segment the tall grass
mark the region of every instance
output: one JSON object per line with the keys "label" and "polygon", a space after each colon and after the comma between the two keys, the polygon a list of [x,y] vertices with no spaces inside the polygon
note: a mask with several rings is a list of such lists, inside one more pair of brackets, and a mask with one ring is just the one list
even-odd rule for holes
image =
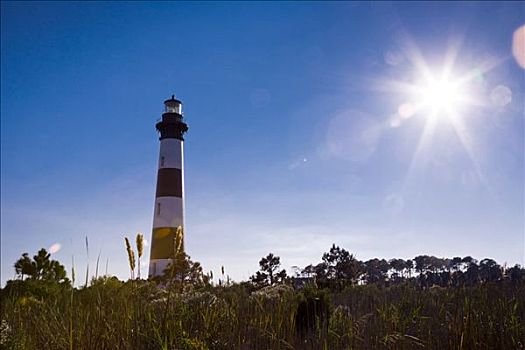
{"label": "tall grass", "polygon": [[181,294],[178,286],[160,288],[152,282],[139,280],[122,282],[114,278],[102,277],[92,280],[88,288],[75,289],[63,287],[52,291],[40,298],[36,292],[3,290],[1,303],[4,319],[11,330],[2,348],[19,349],[255,349],[458,349],[521,349],[525,341],[525,285],[515,286],[508,284],[491,284],[460,288],[437,288],[424,290],[405,285],[380,288],[373,286],[355,286],[338,293],[326,292],[331,300],[330,316],[327,330],[318,325],[306,336],[297,336],[295,318],[303,292],[284,285],[253,291],[246,285],[210,286],[197,289],[187,285]]}

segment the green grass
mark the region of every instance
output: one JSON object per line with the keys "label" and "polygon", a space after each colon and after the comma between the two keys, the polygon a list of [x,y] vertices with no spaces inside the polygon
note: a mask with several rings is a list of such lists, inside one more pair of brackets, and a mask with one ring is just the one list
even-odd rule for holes
{"label": "green grass", "polygon": [[121,282],[114,278],[100,278],[86,288],[77,289],[34,281],[20,283],[15,287],[4,288],[1,295],[2,319],[2,349],[382,349],[521,349],[525,341],[525,285],[513,285],[505,283],[460,287],[422,289],[407,285],[397,285],[380,289],[374,285],[350,287],[340,292],[310,290],[309,295],[327,297],[330,301],[330,316],[327,330],[319,324],[308,334],[300,337],[296,334],[295,317],[299,303],[304,297],[303,293],[287,286],[268,287],[259,291],[251,291],[248,285],[210,286],[195,289],[190,286],[181,295],[177,286],[171,291],[159,288],[153,282],[139,281]]}

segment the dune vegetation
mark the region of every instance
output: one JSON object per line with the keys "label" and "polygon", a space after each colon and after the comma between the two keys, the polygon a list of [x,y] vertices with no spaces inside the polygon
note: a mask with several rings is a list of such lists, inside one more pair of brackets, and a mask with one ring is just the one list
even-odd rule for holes
{"label": "dune vegetation", "polygon": [[[289,277],[280,267],[280,258],[270,254],[260,260],[260,270],[249,281],[233,282],[222,272],[214,282],[211,273],[205,274],[199,263],[192,261],[181,251],[162,279],[148,280],[138,278],[122,281],[110,276],[94,277],[85,286],[73,287],[74,274],[67,279],[64,267],[43,249],[31,259],[27,253],[14,265],[19,279],[9,281],[1,291],[1,349],[382,349],[522,349],[525,343],[525,270],[519,266],[503,267],[489,259],[477,261],[471,257],[446,259],[420,255],[412,260],[401,259],[360,261],[345,250],[334,245],[322,258],[322,263],[306,266],[298,276]],[[131,267],[135,268],[133,248],[127,244]]]}

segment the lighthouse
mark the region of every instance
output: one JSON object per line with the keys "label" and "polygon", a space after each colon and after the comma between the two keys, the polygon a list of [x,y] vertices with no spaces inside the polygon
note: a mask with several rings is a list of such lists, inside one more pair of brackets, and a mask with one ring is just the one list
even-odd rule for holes
{"label": "lighthouse", "polygon": [[177,249],[183,251],[184,247],[184,182],[183,153],[184,133],[189,129],[183,119],[182,102],[173,96],[164,102],[164,112],[160,121],[156,123],[156,128],[160,135],[160,148],[158,164],[157,180],[152,233],[149,272],[149,278],[163,275],[166,268],[173,258]]}

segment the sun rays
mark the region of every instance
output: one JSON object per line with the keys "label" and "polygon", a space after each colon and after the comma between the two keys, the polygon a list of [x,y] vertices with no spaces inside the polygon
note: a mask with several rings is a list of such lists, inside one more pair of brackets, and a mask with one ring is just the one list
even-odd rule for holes
{"label": "sun rays", "polygon": [[[413,181],[416,170],[424,171],[427,166],[431,152],[435,146],[434,141],[437,132],[453,131],[461,148],[457,152],[464,152],[470,160],[470,164],[478,178],[478,181],[490,191],[487,181],[481,169],[471,130],[469,128],[469,118],[475,115],[479,115],[479,108],[486,107],[486,100],[480,92],[480,86],[483,82],[483,75],[499,64],[502,60],[493,60],[465,69],[466,64],[459,55],[460,41],[457,41],[446,50],[442,65],[429,64],[415,45],[409,44],[405,55],[412,68],[411,79],[396,81],[381,82],[387,91],[398,96],[399,104],[395,116],[390,119],[390,127],[396,128],[403,133],[402,127],[409,119],[417,118],[422,120],[423,126],[417,145],[414,150],[404,183],[404,188]],[[439,125],[447,127],[437,129]]]}

